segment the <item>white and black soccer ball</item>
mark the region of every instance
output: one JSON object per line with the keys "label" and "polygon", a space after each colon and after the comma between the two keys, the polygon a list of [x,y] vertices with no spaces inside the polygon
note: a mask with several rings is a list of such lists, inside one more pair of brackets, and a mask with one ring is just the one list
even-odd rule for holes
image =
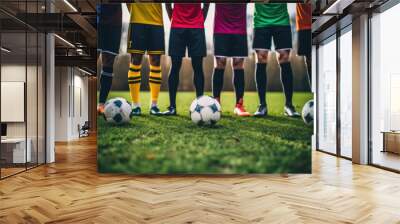
{"label": "white and black soccer ball", "polygon": [[314,102],[313,100],[309,100],[303,107],[302,112],[302,118],[304,122],[308,125],[312,125],[313,124],[314,116]]}
{"label": "white and black soccer ball", "polygon": [[119,98],[114,98],[109,100],[105,103],[104,114],[104,116],[107,122],[117,124],[121,124],[126,123],[130,121],[130,114],[132,109],[130,104],[128,103],[126,99],[118,97]]}
{"label": "white and black soccer ball", "polygon": [[211,97],[207,96],[203,96],[196,98],[192,103],[190,107],[190,115],[191,119],[195,124],[202,125],[213,125],[217,123],[220,119],[221,117],[221,107],[217,100]]}

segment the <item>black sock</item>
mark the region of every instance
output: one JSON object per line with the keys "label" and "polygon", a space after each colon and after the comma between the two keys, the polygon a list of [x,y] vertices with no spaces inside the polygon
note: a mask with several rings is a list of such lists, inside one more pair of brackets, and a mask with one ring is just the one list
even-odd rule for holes
{"label": "black sock", "polygon": [[244,69],[234,69],[234,73],[233,84],[235,89],[236,99],[236,103],[239,103],[240,99],[242,99],[244,95],[245,84],[244,73]]}
{"label": "black sock", "polygon": [[113,73],[113,68],[111,67],[103,67],[102,71],[100,75],[100,85],[99,102],[104,104],[106,101],[110,90],[112,85]]}
{"label": "black sock", "polygon": [[212,87],[213,95],[214,98],[220,97],[221,92],[223,88],[224,74],[224,69],[215,68],[214,71],[212,79],[213,83]]}
{"label": "black sock", "polygon": [[255,75],[258,94],[260,102],[260,104],[265,106],[266,104],[266,95],[267,77],[267,64],[265,63],[257,63],[256,68],[256,75]]}
{"label": "black sock", "polygon": [[285,105],[288,106],[292,106],[293,86],[293,74],[290,62],[288,62],[280,64],[281,68],[281,80],[285,96],[286,101]]}
{"label": "black sock", "polygon": [[196,90],[196,96],[198,97],[203,95],[204,93],[204,75],[202,61],[203,63],[203,57],[192,57],[192,64],[194,72],[194,79],[193,79]]}
{"label": "black sock", "polygon": [[182,57],[173,57],[175,56],[171,57],[172,63],[168,80],[169,92],[170,106],[172,107],[176,107],[176,96],[179,84],[179,74],[182,62]]}

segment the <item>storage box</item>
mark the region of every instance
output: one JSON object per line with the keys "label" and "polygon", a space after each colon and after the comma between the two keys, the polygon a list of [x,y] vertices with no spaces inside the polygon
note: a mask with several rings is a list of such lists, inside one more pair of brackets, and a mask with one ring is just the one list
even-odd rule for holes
{"label": "storage box", "polygon": [[390,152],[398,154],[400,154],[400,132],[383,132],[384,143],[384,147],[383,151],[386,152]]}

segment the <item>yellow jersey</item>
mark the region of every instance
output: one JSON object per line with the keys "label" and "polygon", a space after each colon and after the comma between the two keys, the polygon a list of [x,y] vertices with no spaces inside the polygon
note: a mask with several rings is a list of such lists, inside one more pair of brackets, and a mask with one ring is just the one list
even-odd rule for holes
{"label": "yellow jersey", "polygon": [[136,23],[154,25],[158,25],[163,26],[163,21],[162,8],[161,3],[131,3],[129,7],[131,16],[130,22],[132,23]]}

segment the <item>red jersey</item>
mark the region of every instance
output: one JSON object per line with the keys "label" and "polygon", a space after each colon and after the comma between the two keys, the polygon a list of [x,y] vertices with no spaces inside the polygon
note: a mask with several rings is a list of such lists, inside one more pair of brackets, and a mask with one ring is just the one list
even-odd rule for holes
{"label": "red jersey", "polygon": [[174,3],[173,7],[172,18],[172,22],[171,27],[174,28],[204,28],[204,19],[203,12],[201,7],[201,3]]}
{"label": "red jersey", "polygon": [[296,29],[299,30],[304,30],[311,29],[312,19],[312,5],[308,3],[306,4],[300,3],[296,3]]}

